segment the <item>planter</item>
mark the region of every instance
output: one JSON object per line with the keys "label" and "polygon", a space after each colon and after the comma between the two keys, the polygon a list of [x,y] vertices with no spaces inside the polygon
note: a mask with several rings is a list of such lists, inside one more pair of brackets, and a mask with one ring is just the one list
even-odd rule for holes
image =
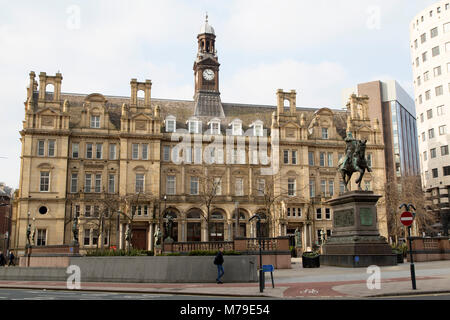
{"label": "planter", "polygon": [[303,268],[319,268],[320,266],[320,255],[315,256],[317,257],[312,257],[302,256],[302,262]]}
{"label": "planter", "polygon": [[397,259],[397,263],[403,263],[404,261],[404,256],[403,251],[397,250],[393,250],[393,254],[396,254]]}

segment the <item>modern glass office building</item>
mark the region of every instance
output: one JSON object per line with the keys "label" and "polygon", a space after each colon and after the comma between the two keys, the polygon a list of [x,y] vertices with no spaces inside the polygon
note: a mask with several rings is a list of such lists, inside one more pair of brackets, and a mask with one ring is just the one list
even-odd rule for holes
{"label": "modern glass office building", "polygon": [[359,84],[354,88],[345,89],[343,92],[343,102],[352,94],[369,97],[369,115],[371,119],[378,119],[383,136],[385,151],[386,179],[388,180],[392,178],[403,176],[420,174],[420,166],[418,154],[417,127],[414,101],[395,80],[385,81],[375,81]]}

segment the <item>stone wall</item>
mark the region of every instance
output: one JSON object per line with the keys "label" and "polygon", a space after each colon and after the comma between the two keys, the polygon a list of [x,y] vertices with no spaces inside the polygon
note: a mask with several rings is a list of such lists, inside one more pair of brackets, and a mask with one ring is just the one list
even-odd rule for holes
{"label": "stone wall", "polygon": [[[119,282],[142,283],[206,283],[215,282],[217,275],[217,267],[213,264],[214,256],[172,256],[138,257],[70,257],[69,264],[81,267],[81,282]],[[243,256],[225,256],[223,281],[229,283],[258,282],[256,256]],[[67,281],[66,268],[53,268],[32,267],[28,268],[15,267],[13,268],[0,268],[0,280]]]}
{"label": "stone wall", "polygon": [[[446,260],[450,260],[450,238],[448,237],[427,238],[417,237],[412,237],[412,244],[413,258],[415,262],[432,261]],[[410,260],[410,256],[408,251],[407,259],[408,263]],[[408,242],[408,250],[410,250],[409,241]]]}

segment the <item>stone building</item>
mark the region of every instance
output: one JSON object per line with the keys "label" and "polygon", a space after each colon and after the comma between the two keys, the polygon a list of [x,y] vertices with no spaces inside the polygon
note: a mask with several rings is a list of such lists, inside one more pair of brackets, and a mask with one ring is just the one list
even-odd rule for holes
{"label": "stone building", "polygon": [[[347,111],[324,108],[314,109],[297,107],[296,91],[276,91],[277,106],[249,105],[221,102],[219,87],[219,67],[214,30],[206,20],[198,37],[198,53],[194,65],[195,88],[194,101],[151,99],[151,81],[139,82],[133,78],[130,83],[131,93],[129,98],[91,94],[67,94],[61,92],[62,75],[49,76],[40,72],[38,84],[35,73],[31,72],[21,139],[22,144],[20,190],[14,220],[13,247],[23,251],[27,243],[26,231],[29,224],[34,233],[29,242],[37,246],[68,244],[73,242],[72,228],[74,216],[78,217],[80,247],[84,250],[103,246],[125,248],[129,234],[134,248],[154,249],[154,233],[168,215],[174,218],[172,237],[175,241],[229,241],[236,237],[256,237],[255,221],[248,222],[256,213],[263,217],[263,236],[270,237],[294,234],[296,228],[302,233],[302,245],[304,249],[318,244],[332,232],[332,212],[325,202],[343,191],[344,187],[336,169],[338,161],[344,155],[346,131],[351,131],[356,139],[368,139],[366,154],[374,172],[365,174],[363,187],[379,194],[384,193],[385,169],[383,140],[378,123],[369,119],[367,99],[351,96]],[[384,204],[381,200],[378,205],[378,221],[381,234],[387,238]],[[53,92],[47,92],[47,85],[53,85]],[[144,91],[144,98],[138,98],[138,91]]]}

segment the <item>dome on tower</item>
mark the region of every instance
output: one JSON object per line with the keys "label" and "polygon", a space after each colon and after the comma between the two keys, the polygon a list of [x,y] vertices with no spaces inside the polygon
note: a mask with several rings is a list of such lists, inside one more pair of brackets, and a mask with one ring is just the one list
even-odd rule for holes
{"label": "dome on tower", "polygon": [[214,28],[210,25],[208,23],[208,15],[206,15],[206,19],[204,24],[202,26],[199,34],[211,34],[215,35],[215,33]]}

